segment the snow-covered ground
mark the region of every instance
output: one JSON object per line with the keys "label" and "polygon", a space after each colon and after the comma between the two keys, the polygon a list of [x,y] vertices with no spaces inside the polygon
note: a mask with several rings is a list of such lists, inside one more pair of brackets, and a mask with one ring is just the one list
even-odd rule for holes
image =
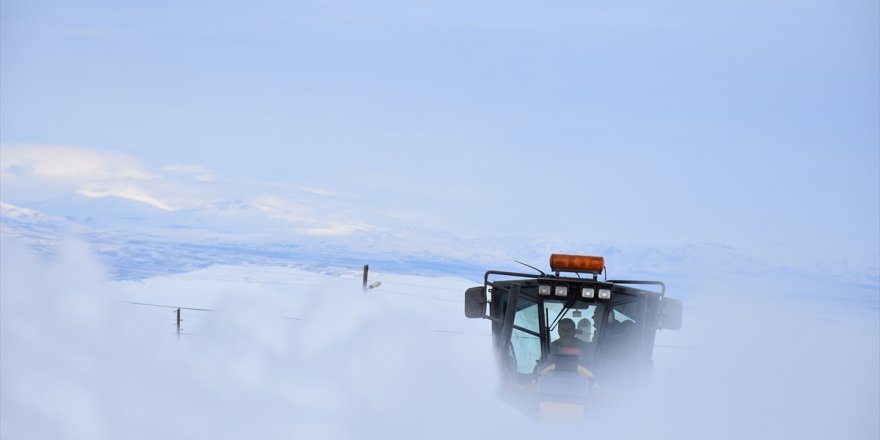
{"label": "snow-covered ground", "polygon": [[[544,269],[550,252],[604,255],[609,279],[658,279],[667,282],[668,295],[685,300],[684,330],[658,333],[653,380],[649,390],[597,416],[589,427],[565,427],[558,435],[636,438],[877,438],[880,434],[880,285],[874,256],[823,262],[791,256],[775,260],[721,244],[684,242],[673,244],[510,238],[499,236],[464,237],[424,227],[387,228],[327,236],[292,232],[245,201],[233,201],[169,213],[125,199],[89,198],[73,195],[30,206],[0,203],[0,438],[310,438],[323,439],[398,438],[533,438],[555,427],[531,422],[496,397],[497,377],[492,357],[489,322],[463,318],[463,290],[481,283],[486,269],[531,271],[512,261],[516,258]],[[370,283],[382,282],[365,293],[361,289],[363,264],[370,264]],[[177,336],[175,308],[182,307],[182,332]]]}
{"label": "snow-covered ground", "polygon": [[[0,321],[0,426],[2,438],[319,438],[530,438],[554,427],[534,424],[497,399],[487,321],[464,319],[461,293],[481,280],[397,274],[372,266],[370,279],[382,285],[363,293],[359,268],[325,268],[322,273],[284,266],[228,265],[135,280],[115,280],[87,243],[65,238],[51,256],[36,253],[16,240],[5,239],[2,248],[2,303]],[[806,295],[803,301],[790,301],[778,285],[759,285],[742,276],[735,285],[703,280],[707,294],[686,304],[685,328],[679,332],[662,331],[658,336],[652,390],[602,417],[606,424],[570,434],[654,438],[878,438],[880,405],[880,329],[875,309],[843,306]],[[183,310],[183,335],[176,336],[174,309],[160,306],[202,308],[210,311]]]}

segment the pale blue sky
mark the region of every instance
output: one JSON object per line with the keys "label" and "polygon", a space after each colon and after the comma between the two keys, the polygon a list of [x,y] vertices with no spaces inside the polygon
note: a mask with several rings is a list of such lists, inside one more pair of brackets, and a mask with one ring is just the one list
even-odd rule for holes
{"label": "pale blue sky", "polygon": [[[128,154],[153,171],[169,164],[201,165],[229,184],[253,180],[318,188],[346,195],[344,210],[371,224],[425,227],[470,236],[490,234],[580,240],[631,240],[663,243],[712,242],[770,258],[854,258],[876,269],[880,255],[880,14],[877,1],[757,1],[693,2],[579,1],[375,2],[61,1],[3,0],[0,12],[0,143],[72,146]],[[497,214],[516,213],[499,224]]]}

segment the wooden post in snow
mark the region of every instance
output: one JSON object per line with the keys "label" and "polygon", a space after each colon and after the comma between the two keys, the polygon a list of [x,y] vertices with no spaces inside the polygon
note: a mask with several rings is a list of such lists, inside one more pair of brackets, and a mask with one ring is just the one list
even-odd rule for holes
{"label": "wooden post in snow", "polygon": [[368,281],[368,272],[369,268],[368,264],[364,264],[363,281],[363,292],[367,292],[368,287],[367,283]]}
{"label": "wooden post in snow", "polygon": [[176,310],[176,323],[177,337],[179,341],[179,339],[181,332],[181,309],[179,306]]}

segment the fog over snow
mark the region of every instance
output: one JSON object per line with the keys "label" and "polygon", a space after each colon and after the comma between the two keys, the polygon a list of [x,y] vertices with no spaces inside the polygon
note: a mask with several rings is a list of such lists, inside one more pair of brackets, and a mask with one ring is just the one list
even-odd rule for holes
{"label": "fog over snow", "polygon": [[[774,286],[761,286],[743,275],[734,286],[706,281],[706,299],[688,302],[684,330],[658,334],[653,385],[644,393],[605,412],[586,428],[537,424],[496,398],[497,378],[492,360],[488,321],[463,318],[461,293],[476,280],[398,275],[375,270],[370,280],[383,283],[364,294],[357,269],[324,274],[277,266],[225,266],[137,281],[112,281],[85,243],[70,239],[51,259],[35,254],[15,240],[5,240],[2,251],[2,303],[0,375],[3,438],[233,438],[243,436],[269,438],[476,438],[501,435],[519,439],[550,432],[633,437],[647,435],[657,438],[874,438],[878,435],[880,339],[876,308],[858,309],[818,300],[784,301]],[[139,305],[132,302],[201,308],[211,311],[183,310],[183,335],[175,336],[173,308]]]}
{"label": "fog over snow", "polygon": [[[551,435],[584,437],[877,439],[880,435],[880,41],[880,3],[858,1],[687,1],[424,2],[186,1],[139,3],[98,0],[3,0],[0,4],[0,438],[531,438]],[[530,271],[516,260],[544,269],[553,252],[605,256],[608,278],[664,280],[670,296],[684,300],[684,328],[658,333],[653,380],[643,393],[609,407],[585,427],[546,425],[525,418],[498,399],[488,321],[463,318],[463,293],[490,269]],[[362,293],[360,275],[365,263],[378,287]],[[176,336],[173,308],[183,306],[183,334]]]}

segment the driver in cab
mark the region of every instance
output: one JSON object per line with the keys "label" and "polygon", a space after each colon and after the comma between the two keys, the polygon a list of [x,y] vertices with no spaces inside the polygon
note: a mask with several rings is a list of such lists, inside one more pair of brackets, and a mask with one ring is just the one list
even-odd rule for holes
{"label": "driver in cab", "polygon": [[560,338],[550,343],[550,354],[559,355],[586,356],[587,355],[590,344],[576,337],[576,326],[574,321],[569,318],[564,318],[559,321],[557,329]]}

